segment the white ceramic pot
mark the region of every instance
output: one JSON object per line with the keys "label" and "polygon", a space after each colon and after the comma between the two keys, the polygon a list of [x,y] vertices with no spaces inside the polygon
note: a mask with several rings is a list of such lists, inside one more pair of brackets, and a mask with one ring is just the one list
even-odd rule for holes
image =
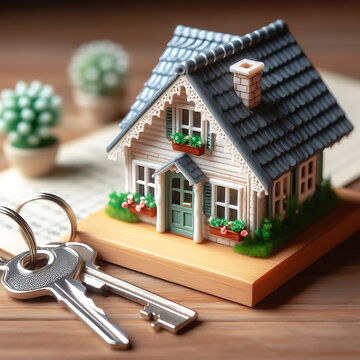
{"label": "white ceramic pot", "polygon": [[59,145],[58,141],[53,145],[36,149],[25,149],[13,147],[7,140],[4,144],[4,151],[6,158],[10,164],[20,172],[23,176],[28,177],[40,177],[46,175],[54,168],[56,156],[58,151]]}
{"label": "white ceramic pot", "polygon": [[87,122],[98,124],[107,123],[112,121],[119,120],[123,111],[123,104],[124,94],[120,93],[115,95],[107,96],[100,96],[90,95],[83,92],[78,89],[74,89],[74,100],[77,106],[81,109],[82,115]]}

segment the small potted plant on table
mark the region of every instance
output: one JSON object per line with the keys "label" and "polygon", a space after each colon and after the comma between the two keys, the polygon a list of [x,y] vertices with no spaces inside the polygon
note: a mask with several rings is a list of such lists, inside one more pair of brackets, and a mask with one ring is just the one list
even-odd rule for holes
{"label": "small potted plant on table", "polygon": [[57,138],[49,132],[49,128],[58,124],[60,118],[62,106],[61,98],[55,95],[52,87],[48,85],[43,85],[38,81],[33,81],[29,85],[24,82],[18,82],[14,90],[7,89],[2,91],[0,105],[0,131],[8,134],[7,140],[4,144],[4,152],[7,159],[22,175],[29,177],[36,177],[45,175],[53,169],[58,148],[59,143]]}
{"label": "small potted plant on table", "polygon": [[191,136],[186,135],[178,132],[177,132],[173,134],[172,138],[168,140],[172,142],[172,146],[173,150],[180,151],[199,156],[203,155],[205,150],[205,144],[203,144],[202,139],[200,135],[194,134]]}
{"label": "small potted plant on table", "polygon": [[245,227],[246,226],[245,222],[241,220],[229,221],[227,219],[216,217],[209,220],[209,228],[210,234],[217,236],[223,237],[229,240],[240,242],[247,236],[248,236],[248,232]]}
{"label": "small potted plant on table", "polygon": [[120,115],[123,109],[124,86],[128,70],[128,56],[121,46],[110,41],[105,40],[103,41],[96,41],[82,45],[75,53],[71,61],[69,68],[69,74],[74,90],[74,98],[75,102],[81,109],[87,120],[97,123],[103,123],[114,120]]}

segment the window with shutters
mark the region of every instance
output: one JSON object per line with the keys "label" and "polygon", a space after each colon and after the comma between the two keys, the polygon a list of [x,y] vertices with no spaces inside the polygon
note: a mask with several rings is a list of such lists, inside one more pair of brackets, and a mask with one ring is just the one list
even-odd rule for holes
{"label": "window with shutters", "polygon": [[304,200],[315,192],[316,184],[316,156],[313,156],[299,166],[299,179],[298,198],[300,202]]}
{"label": "window with shutters", "polygon": [[244,187],[240,185],[225,182],[218,180],[212,179],[210,180],[211,188],[211,216],[214,217],[226,218],[227,220],[232,221],[239,219],[243,219],[243,212]]}
{"label": "window with shutters", "polygon": [[134,183],[133,185],[134,191],[140,193],[143,197],[150,193],[155,197],[155,178],[152,177],[158,167],[159,166],[155,164],[151,164],[143,162],[134,159],[133,164],[133,179]]}

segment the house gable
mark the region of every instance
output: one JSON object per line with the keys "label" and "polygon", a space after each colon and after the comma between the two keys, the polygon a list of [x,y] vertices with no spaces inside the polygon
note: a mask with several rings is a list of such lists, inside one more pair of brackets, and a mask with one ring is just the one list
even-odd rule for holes
{"label": "house gable", "polygon": [[[250,167],[236,148],[205,104],[185,76],[179,76],[168,88],[138,120],[128,129],[124,129],[121,137],[108,153],[109,159],[116,160],[118,152],[125,147],[131,147],[132,141],[139,138],[141,133],[146,132],[146,126],[152,124],[154,119],[161,117],[161,113],[165,111],[167,107],[172,105],[174,101],[174,97],[180,97],[183,91],[185,91],[187,102],[194,104],[194,110],[201,113],[203,121],[208,121],[210,125],[210,129],[211,133],[216,135],[216,142],[224,143],[224,153],[231,155],[231,160],[236,167],[239,175],[246,177],[251,181],[251,186],[252,190],[258,192],[262,190],[266,190]],[[164,134],[166,125],[164,121]]]}

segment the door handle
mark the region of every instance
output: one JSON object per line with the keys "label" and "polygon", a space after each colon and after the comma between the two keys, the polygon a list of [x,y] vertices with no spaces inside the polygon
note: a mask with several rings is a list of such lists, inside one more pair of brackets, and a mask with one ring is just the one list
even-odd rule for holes
{"label": "door handle", "polygon": [[192,208],[192,204],[188,202],[183,202],[182,205],[184,207]]}

